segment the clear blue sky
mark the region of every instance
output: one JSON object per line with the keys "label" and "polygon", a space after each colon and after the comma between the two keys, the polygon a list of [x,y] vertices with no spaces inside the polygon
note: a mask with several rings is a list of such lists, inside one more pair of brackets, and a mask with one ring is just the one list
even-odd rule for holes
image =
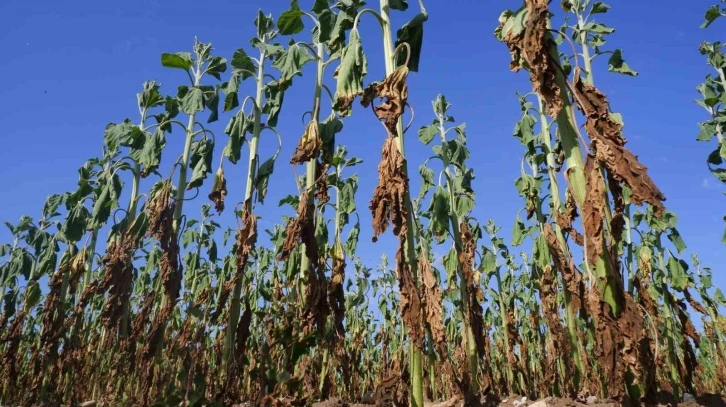
{"label": "clear blue sky", "polygon": [[[144,80],[156,79],[164,83],[162,90],[171,93],[187,80],[181,72],[160,67],[161,52],[190,51],[194,37],[214,44],[216,54],[230,58],[236,48],[248,46],[254,31],[253,20],[258,6],[277,16],[290,4],[287,0],[207,2],[149,0],[95,1],[4,0],[0,5],[0,38],[5,56],[0,61],[3,85],[0,89],[0,163],[0,219],[15,222],[25,212],[37,218],[46,195],[74,189],[77,179],[76,169],[88,158],[101,153],[103,127],[128,117],[137,121],[135,96]],[[636,79],[607,73],[604,58],[597,66],[596,83],[609,96],[613,109],[623,114],[629,146],[650,169],[651,175],[667,197],[667,207],[679,215],[679,229],[687,243],[715,270],[714,283],[726,288],[726,279],[717,267],[726,260],[721,240],[726,210],[724,190],[708,172],[705,160],[714,145],[695,142],[698,121],[706,120],[706,113],[693,102],[696,86],[710,70],[697,50],[700,41],[716,39],[724,31],[721,21],[708,30],[699,30],[705,10],[716,0],[610,0],[613,10],[599,19],[618,30],[608,38],[610,47],[624,49],[626,61],[641,74]],[[515,93],[530,91],[526,73],[510,73],[507,49],[492,36],[499,14],[505,7],[516,8],[521,1],[429,0],[425,2],[429,12],[420,73],[410,75],[410,101],[416,110],[414,129],[431,121],[430,100],[442,91],[453,104],[452,115],[468,124],[469,145],[476,174],[473,186],[479,197],[474,215],[482,221],[493,218],[507,234],[522,203],[512,183],[519,173],[522,148],[511,133],[520,113]],[[338,139],[365,162],[355,169],[361,176],[358,204],[363,224],[360,253],[372,268],[382,252],[394,253],[393,241],[387,238],[372,246],[367,204],[376,182],[375,171],[384,134],[371,115],[359,108]],[[280,128],[286,143],[272,179],[268,202],[257,210],[264,218],[263,229],[289,211],[276,209],[279,198],[296,191],[288,159],[303,128],[300,117],[311,105],[314,72],[309,65],[286,98]],[[368,80],[381,79],[380,32],[371,18],[362,21],[361,33],[371,66]],[[246,168],[226,165],[230,204],[241,200]],[[407,146],[412,173],[429,154],[411,131]],[[168,139],[166,163],[181,151],[180,131]],[[224,114],[212,128],[217,134],[219,152],[227,138],[222,131],[231,114]],[[188,206],[193,217],[212,185],[209,179],[196,202]],[[411,13],[394,13],[395,28],[411,17]],[[261,154],[269,154],[276,141],[269,139]],[[0,241],[9,241],[9,232],[0,229]],[[235,226],[228,212],[222,224]],[[326,80],[333,87],[331,67]],[[313,1],[301,0],[306,9]],[[254,92],[248,82],[245,92]],[[551,7],[559,13],[556,0]]]}

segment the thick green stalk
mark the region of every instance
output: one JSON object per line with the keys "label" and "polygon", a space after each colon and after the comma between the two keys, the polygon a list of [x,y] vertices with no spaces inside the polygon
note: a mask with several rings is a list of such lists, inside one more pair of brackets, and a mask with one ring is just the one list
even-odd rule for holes
{"label": "thick green stalk", "polygon": [[[422,352],[415,343],[411,342],[410,347],[411,395],[411,407],[424,407],[423,381],[423,373]],[[380,0],[380,9],[381,23],[383,35],[383,42],[386,76],[392,75],[394,69],[394,50],[390,22],[390,17],[389,0]],[[408,226],[406,229],[405,244],[406,263],[411,270],[414,277],[414,281],[418,281],[418,272],[414,242],[415,229],[416,225],[413,221],[413,210],[409,191],[407,189],[405,199],[405,205],[408,213],[406,221]],[[405,156],[405,148],[403,130],[403,121],[399,118],[397,128],[398,134],[397,141],[399,150],[403,158],[403,172],[408,175],[407,163]]]}
{"label": "thick green stalk", "polygon": [[[133,175],[131,196],[128,209],[127,218],[129,227],[136,217],[138,193],[139,189],[141,166],[137,163],[135,166]],[[128,335],[128,329],[130,314],[130,299],[124,299],[123,308],[121,332],[121,337],[126,338]],[[132,258],[133,252],[129,258],[129,262],[132,262]],[[144,125],[144,122],[142,118],[141,129]]]}
{"label": "thick green stalk", "polygon": [[[514,374],[511,362],[515,362],[509,360],[509,354],[506,350],[509,346],[509,335],[507,321],[508,320],[507,313],[504,302],[504,293],[502,289],[501,274],[498,266],[497,268],[495,276],[497,280],[497,292],[498,292],[501,326],[502,334],[504,338],[502,351],[505,362],[505,371],[510,394],[514,394]],[[493,253],[497,254],[498,250],[497,247],[493,245],[492,248]]]}
{"label": "thick green stalk", "polygon": [[[197,113],[192,113],[189,117],[188,124],[186,128],[186,138],[181,161],[179,177],[177,184],[177,188],[175,200],[175,208],[173,222],[174,232],[179,233],[179,224],[183,211],[183,206],[185,193],[187,182],[187,171],[190,157],[192,140],[194,135],[195,117]],[[194,86],[198,86],[198,79]]]}
{"label": "thick green stalk", "polygon": [[[260,53],[258,72],[256,78],[256,93],[254,102],[254,116],[253,133],[250,142],[250,152],[248,164],[247,179],[244,202],[246,206],[246,210],[251,211],[252,202],[252,198],[256,176],[256,171],[258,160],[258,152],[259,140],[262,127],[261,122],[263,97],[264,93],[264,81],[266,53],[263,49]],[[235,341],[235,336],[238,322],[240,315],[240,299],[242,287],[242,283],[241,276],[237,276],[238,278],[233,290],[229,312],[229,320],[226,331],[225,340],[222,357],[222,371],[224,376],[227,373],[229,360]],[[239,273],[238,269],[235,273]]]}
{"label": "thick green stalk", "polygon": [[[575,120],[573,107],[568,98],[567,85],[567,80],[559,70],[556,77],[556,85],[561,89],[560,96],[562,103],[562,107],[556,119],[558,126],[561,142],[565,156],[565,161],[568,173],[568,179],[575,199],[579,207],[583,209],[586,198],[586,178],[584,172],[584,164]],[[615,316],[620,316],[621,306],[618,300],[619,295],[616,277],[613,274],[612,265],[604,247],[595,264],[588,264],[588,269],[594,265],[595,269],[596,283],[603,296],[604,300],[609,304]],[[550,48],[550,57],[559,62],[559,54],[556,45]]]}
{"label": "thick green stalk", "polygon": [[91,238],[85,270],[83,285],[81,291],[87,287],[91,283],[93,266],[94,260],[95,250],[97,243],[98,237],[98,233],[99,229],[95,228],[92,232]]}
{"label": "thick green stalk", "polygon": [[[562,206],[560,194],[559,182],[557,176],[555,159],[551,143],[550,123],[544,113],[545,109],[544,102],[541,95],[537,94],[541,127],[541,135],[542,141],[546,149],[546,164],[547,162],[550,190],[553,210],[556,214],[561,210]],[[572,297],[565,282],[565,288],[563,295],[565,306],[565,317],[568,340],[570,344],[571,356],[574,361],[576,370],[574,379],[575,389],[579,388],[580,381],[584,371],[581,354],[583,344],[580,343],[577,333],[577,317],[572,302]],[[567,256],[570,256],[569,249],[565,242],[564,236],[561,227],[555,222],[555,232],[558,242]]]}
{"label": "thick green stalk", "polygon": [[[461,312],[464,321],[463,334],[465,341],[465,350],[468,361],[469,375],[471,381],[469,390],[474,394],[479,393],[478,378],[479,367],[478,352],[474,336],[473,326],[469,309],[472,300],[467,283],[467,279],[463,272],[465,264],[459,264],[457,271],[459,275],[459,288],[461,299]],[[451,225],[452,234],[456,247],[457,252],[462,252],[464,249],[460,228],[461,222],[456,212],[455,190],[453,183],[453,175],[450,169],[451,164],[447,155],[443,153],[444,169],[446,176],[447,188],[449,192],[449,217]],[[441,139],[442,145],[446,145],[446,130],[444,125],[445,121],[445,117],[438,117],[439,123],[439,134]],[[440,355],[444,357],[447,355]]]}
{"label": "thick green stalk", "polygon": [[656,248],[658,255],[658,264],[660,269],[664,276],[663,287],[663,296],[664,304],[663,308],[667,334],[666,339],[668,349],[669,365],[669,376],[673,394],[677,400],[680,400],[680,376],[678,370],[678,358],[676,349],[676,345],[673,338],[675,332],[674,319],[671,310],[674,305],[671,301],[669,290],[670,279],[665,265],[662,248],[659,243]]}
{"label": "thick green stalk", "polygon": [[[321,102],[324,68],[324,44],[316,44],[317,49],[316,72],[316,76],[314,96],[312,118],[313,125],[319,126],[319,115]],[[306,184],[303,193],[314,195],[316,166],[316,159],[306,162]],[[300,275],[303,276],[307,273],[312,260],[308,258],[306,249],[303,253],[301,264]]]}

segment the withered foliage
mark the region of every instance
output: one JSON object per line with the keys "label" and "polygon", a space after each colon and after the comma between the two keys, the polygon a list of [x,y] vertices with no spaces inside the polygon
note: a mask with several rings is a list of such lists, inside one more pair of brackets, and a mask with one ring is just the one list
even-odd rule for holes
{"label": "withered foliage", "polygon": [[591,315],[596,319],[596,327],[595,340],[593,346],[593,353],[600,366],[603,375],[603,379],[614,393],[609,396],[617,398],[623,395],[624,383],[624,376],[623,378],[624,366],[623,359],[618,350],[618,331],[617,322],[612,315],[610,307],[596,290],[590,290],[588,293],[588,308]]}
{"label": "withered foliage", "polygon": [[306,127],[304,133],[301,137],[290,161],[291,164],[295,165],[318,159],[322,145],[322,140],[319,133],[319,125],[316,120],[311,120]]}
{"label": "withered foliage", "polygon": [[[128,236],[122,236],[109,244],[106,254],[102,262],[105,269],[105,273],[100,284],[109,293],[100,317],[103,324],[110,332],[119,331],[122,329],[124,306],[129,300],[131,296],[132,290],[133,266],[131,260],[132,253],[135,248],[134,240]],[[107,334],[105,346],[110,346],[113,336]]]}
{"label": "withered foliage", "polygon": [[249,303],[245,302],[245,309],[238,324],[235,338],[236,342],[235,347],[236,347],[235,354],[237,359],[236,363],[239,367],[242,363],[242,359],[244,356],[246,351],[247,341],[250,335],[250,327],[252,319],[252,311]]}
{"label": "withered foliage", "polygon": [[423,350],[423,343],[425,335],[422,324],[422,308],[421,301],[410,266],[406,263],[404,253],[404,245],[402,241],[396,255],[396,269],[398,276],[400,293],[401,299],[400,298],[401,315],[403,322],[407,329],[410,340],[419,348]]}
{"label": "withered foliage", "polygon": [[529,14],[525,29],[518,33],[513,32],[505,33],[503,40],[509,49],[512,59],[510,65],[512,71],[517,72],[523,67],[530,72],[530,80],[533,87],[533,91],[539,93],[545,101],[547,114],[552,117],[556,117],[562,108],[561,89],[555,82],[560,68],[555,60],[549,57],[554,43],[552,37],[548,32],[548,23],[549,13],[548,6],[549,0],[524,0]]}
{"label": "withered foliage", "polygon": [[592,85],[584,82],[576,69],[574,80],[575,101],[580,109],[586,116],[586,130],[591,140],[591,147],[598,161],[604,165],[615,180],[620,183],[624,183],[632,190],[631,201],[637,205],[641,205],[646,202],[653,206],[659,215],[664,211],[663,201],[665,201],[665,197],[655,184],[648,174],[647,169],[630,150],[625,147],[626,141],[622,136],[622,125],[614,120],[609,109],[609,104],[605,95]]}
{"label": "withered foliage", "polygon": [[385,100],[378,106],[373,105],[373,109],[377,117],[382,120],[390,135],[394,137],[399,136],[397,129],[398,122],[403,113],[408,97],[408,87],[406,81],[409,71],[406,65],[403,65],[398,68],[382,82],[374,82],[366,88],[361,99],[361,104],[365,107],[370,106],[375,98],[380,98]]}
{"label": "withered foliage", "polygon": [[316,165],[315,172],[315,189],[316,197],[319,205],[323,205],[329,202],[330,199],[328,191],[328,181],[327,172],[329,168],[329,164],[324,164],[319,160],[314,164]]}
{"label": "withered foliage", "polygon": [[642,312],[630,294],[625,293],[623,311],[618,321],[618,328],[623,340],[619,345],[626,368],[633,373],[633,384],[641,385],[644,390],[643,399],[652,399],[655,394],[655,379],[656,369],[654,357],[655,344],[649,335]]}
{"label": "withered foliage", "polygon": [[466,323],[470,324],[472,329],[474,338],[479,356],[484,358],[485,350],[483,323],[483,309],[480,301],[483,301],[483,292],[480,284],[476,276],[473,268],[476,252],[476,243],[473,234],[465,217],[459,226],[460,230],[461,239],[463,247],[456,246],[457,258],[462,271],[463,277],[466,287],[466,292],[461,294],[467,296],[468,304]]}
{"label": "withered foliage", "polygon": [[578,216],[577,208],[575,200],[570,188],[567,188],[565,194],[566,195],[565,212],[563,213],[559,211],[557,212],[556,221],[563,233],[568,233],[577,245],[583,246],[584,244],[583,236],[574,228],[573,223]]}
{"label": "withered foliage", "polygon": [[179,246],[177,238],[177,233],[174,229],[174,211],[175,205],[172,201],[171,197],[172,187],[170,181],[166,181],[164,184],[151,199],[148,206],[149,224],[147,235],[155,237],[160,243],[162,255],[159,268],[162,283],[169,301],[174,302],[178,299],[181,286],[182,272],[180,265],[179,252]]}
{"label": "withered foliage", "polygon": [[[561,380],[557,366],[557,354],[564,355],[570,355],[570,345],[566,337],[565,331],[560,321],[559,306],[557,300],[557,283],[553,270],[548,266],[539,271],[539,290],[543,311],[547,325],[551,334],[551,340],[548,344],[548,351],[546,357],[546,364],[544,371],[546,376],[545,381],[548,383],[559,383]],[[562,359],[567,377],[573,377],[574,369],[573,361],[566,357]],[[568,388],[564,389],[566,393],[572,393],[572,381],[566,379],[564,383],[569,384]]]}
{"label": "withered foliage", "polygon": [[305,308],[303,315],[304,322],[304,326],[303,330],[304,334],[309,334],[315,327],[320,337],[324,336],[327,319],[330,314],[330,307],[328,303],[328,294],[327,281],[322,270],[322,263],[314,268],[309,269],[307,275],[307,282]]}
{"label": "withered foliage", "polygon": [[215,178],[212,190],[208,196],[208,198],[214,203],[216,212],[220,214],[224,211],[225,205],[224,201],[226,196],[228,192],[226,184],[226,180],[223,168],[220,166],[215,175]]}
{"label": "withered foliage", "polygon": [[14,320],[0,342],[6,346],[5,351],[0,360],[0,378],[2,383],[14,383],[19,376],[17,370],[18,351],[22,335],[23,326],[27,313],[24,309],[16,314]]}
{"label": "withered foliage", "polygon": [[404,111],[404,107],[407,102],[408,89],[405,81],[409,70],[403,65],[381,83],[375,83],[368,87],[360,103],[367,107],[376,97],[386,99],[383,103],[373,108],[377,117],[384,122],[388,134],[382,150],[382,158],[378,167],[379,180],[369,207],[373,215],[374,242],[387,228],[391,222],[394,228],[393,233],[397,236],[406,235],[406,220],[408,216],[406,204],[409,182],[402,153],[398,149],[396,139],[399,135],[397,127],[398,122]]}
{"label": "withered foliage", "polygon": [[257,217],[252,213],[251,206],[251,202],[247,201],[243,206],[242,214],[240,214],[242,227],[236,232],[236,262],[238,275],[241,276],[247,264],[249,257],[254,250],[257,239]]}
{"label": "withered foliage", "polygon": [[708,312],[704,306],[694,298],[692,296],[688,290],[687,288],[683,290],[683,292],[686,300],[691,306],[693,308],[698,312],[704,315],[708,315]]}
{"label": "withered foliage", "polygon": [[440,287],[432,271],[432,267],[428,260],[428,256],[425,252],[419,257],[418,266],[418,271],[420,278],[421,297],[423,304],[423,310],[426,323],[429,327],[437,351],[444,360],[447,356],[446,339],[446,333],[443,321],[443,312],[441,302],[442,295]]}
{"label": "withered foliage", "polygon": [[566,255],[564,249],[558,240],[550,224],[545,224],[543,230],[546,241],[556,269],[562,274],[565,287],[570,294],[573,307],[575,310],[584,312],[585,300],[585,289],[581,273],[577,268],[572,257]]}
{"label": "withered foliage", "polygon": [[345,295],[343,285],[345,281],[345,270],[346,264],[344,251],[340,242],[337,240],[332,249],[332,275],[329,283],[328,292],[328,302],[332,312],[333,318],[333,327],[336,340],[344,340],[345,336],[345,328],[344,324],[345,312]]}
{"label": "withered foliage", "polygon": [[315,234],[315,209],[312,201],[310,203],[310,193],[306,190],[300,197],[297,217],[290,220],[286,228],[286,237],[283,243],[278,259],[282,261],[287,260],[290,254],[302,242],[305,246],[305,253],[313,269],[317,268],[319,257],[319,251]]}
{"label": "withered foliage", "polygon": [[593,156],[588,155],[586,161],[584,171],[585,172],[587,193],[583,206],[583,221],[584,231],[586,239],[585,246],[587,253],[587,260],[589,264],[594,265],[603,253],[605,242],[603,222],[605,218],[605,209],[607,204],[605,198],[606,191],[603,178]]}
{"label": "withered foliage", "polygon": [[388,227],[389,223],[393,223],[393,233],[397,236],[405,235],[406,221],[408,214],[406,204],[406,195],[408,188],[408,178],[404,170],[404,164],[403,157],[399,151],[394,137],[388,137],[384,143],[381,162],[379,163],[378,170],[379,177],[370,206],[373,216],[373,242],[377,241],[378,236],[384,233]]}

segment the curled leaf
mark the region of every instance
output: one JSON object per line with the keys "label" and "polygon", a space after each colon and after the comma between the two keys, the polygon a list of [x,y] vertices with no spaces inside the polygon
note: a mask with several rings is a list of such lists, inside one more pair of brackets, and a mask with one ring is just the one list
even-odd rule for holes
{"label": "curled leaf", "polygon": [[312,120],[307,125],[304,133],[300,139],[291,159],[290,163],[294,165],[304,163],[308,161],[317,159],[320,153],[322,142],[319,132],[319,125],[316,121]]}
{"label": "curled leaf", "polygon": [[224,200],[228,192],[226,185],[226,181],[223,168],[220,166],[215,175],[215,179],[212,191],[207,197],[213,202],[214,202],[216,211],[220,214],[223,212],[225,206],[224,204]]}

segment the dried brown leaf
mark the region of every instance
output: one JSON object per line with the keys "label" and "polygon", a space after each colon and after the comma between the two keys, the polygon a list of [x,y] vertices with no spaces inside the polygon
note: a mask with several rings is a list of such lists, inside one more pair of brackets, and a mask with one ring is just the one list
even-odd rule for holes
{"label": "dried brown leaf", "polygon": [[215,205],[215,209],[219,215],[224,211],[225,206],[224,201],[225,198],[228,193],[226,185],[226,181],[223,168],[220,166],[215,175],[215,179],[212,190],[208,197]]}
{"label": "dried brown leaf", "polygon": [[547,114],[551,117],[556,117],[562,108],[561,89],[555,82],[560,69],[557,62],[550,55],[555,44],[552,38],[548,33],[548,21],[549,17],[548,0],[525,0],[528,18],[525,29],[519,33],[511,32],[506,34],[503,39],[510,51],[512,58],[510,69],[515,72],[522,68],[521,61],[525,62],[524,66],[530,73],[530,79],[534,91],[540,94],[545,101]]}
{"label": "dried brown leaf", "polygon": [[315,234],[315,209],[313,204],[310,200],[310,193],[306,190],[300,197],[297,217],[290,220],[286,228],[286,237],[283,243],[278,259],[282,261],[287,260],[291,252],[302,242],[305,246],[305,253],[310,262],[311,268],[313,269],[317,268],[319,257],[319,251]]}
{"label": "dried brown leaf", "polygon": [[591,141],[591,147],[598,161],[604,164],[615,180],[620,183],[624,183],[632,190],[631,201],[637,205],[641,205],[646,202],[652,205],[658,214],[663,213],[665,197],[648,174],[647,169],[630,150],[625,147],[626,140],[622,136],[622,125],[614,120],[611,116],[608,102],[605,95],[592,85],[584,82],[576,71],[574,85],[575,99],[579,108],[587,117],[585,127]]}
{"label": "dried brown leaf", "polygon": [[322,140],[319,134],[319,125],[316,120],[311,120],[306,127],[304,133],[301,137],[290,161],[291,164],[295,165],[318,159],[322,145]]}
{"label": "dried brown leaf", "polygon": [[394,138],[389,136],[384,143],[381,162],[378,167],[379,180],[369,207],[373,216],[373,229],[374,233],[373,242],[377,241],[378,237],[386,231],[389,223],[393,223],[393,233],[397,236],[404,236],[406,232],[406,221],[408,214],[405,201],[408,191],[408,178],[405,173],[403,157],[399,151]]}
{"label": "dried brown leaf", "polygon": [[424,332],[422,322],[422,312],[421,301],[410,266],[406,263],[404,253],[404,239],[401,239],[396,256],[396,269],[398,277],[401,296],[400,303],[402,320],[407,329],[410,341],[423,350]]}

